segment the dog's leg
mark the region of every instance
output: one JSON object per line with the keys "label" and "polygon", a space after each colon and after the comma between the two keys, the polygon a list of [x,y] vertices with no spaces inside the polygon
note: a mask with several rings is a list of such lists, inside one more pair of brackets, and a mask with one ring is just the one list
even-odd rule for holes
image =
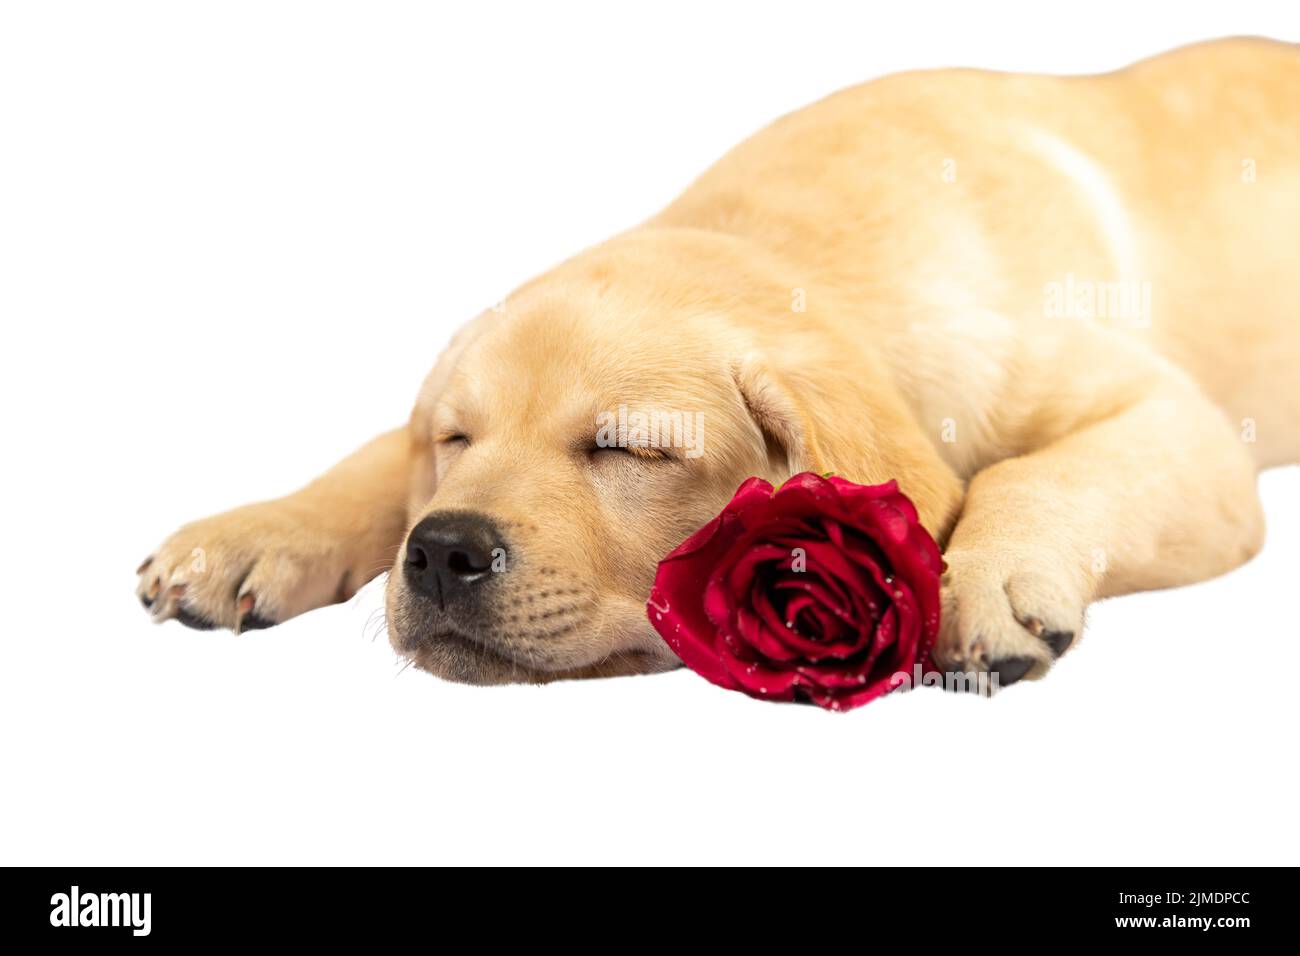
{"label": "dog's leg", "polygon": [[935,656],[945,669],[996,673],[1002,686],[1026,676],[1038,677],[1080,636],[1086,606],[1095,598],[1195,582],[1224,572],[1249,559],[1263,543],[1263,517],[1256,490],[1256,472],[1244,445],[1220,411],[1189,381],[1178,374],[1160,372],[1114,407],[1022,456],[1001,461],[975,476],[946,553],[942,629]]}
{"label": "dog's leg", "polygon": [[137,595],[158,621],[173,617],[196,628],[227,627],[238,631],[267,627],[308,610],[348,599],[360,586],[392,565],[406,529],[411,454],[408,430],[403,428],[376,438],[300,491],[276,500],[249,505],[184,526],[165,541],[140,567]]}

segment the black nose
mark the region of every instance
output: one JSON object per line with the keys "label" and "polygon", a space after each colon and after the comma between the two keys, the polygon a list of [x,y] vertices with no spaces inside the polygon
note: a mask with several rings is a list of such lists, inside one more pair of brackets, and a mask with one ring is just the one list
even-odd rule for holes
{"label": "black nose", "polygon": [[473,512],[436,512],[421,520],[408,536],[404,566],[405,579],[412,589],[436,600],[442,607],[471,597],[476,588],[495,570],[505,570],[505,550],[496,527],[486,516]]}

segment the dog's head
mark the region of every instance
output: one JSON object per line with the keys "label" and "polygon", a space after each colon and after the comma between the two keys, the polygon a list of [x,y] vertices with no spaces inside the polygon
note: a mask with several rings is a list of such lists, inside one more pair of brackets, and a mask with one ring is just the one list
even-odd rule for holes
{"label": "dog's head", "polygon": [[[749,275],[736,275],[736,262],[726,254],[712,266],[750,290],[749,296],[702,293],[698,276],[683,275],[683,258],[698,267],[706,251],[628,241],[574,260],[529,285],[461,331],[426,380],[412,416],[413,472],[410,532],[389,578],[387,599],[391,643],[420,667],[454,680],[488,683],[649,672],[675,667],[677,660],[646,620],[645,607],[658,561],[719,510],[746,477],[757,474],[775,482],[806,468],[830,468],[826,451],[856,437],[864,450],[880,448],[867,406],[854,410],[854,393],[827,395],[834,369],[814,370],[803,396],[777,378],[762,356],[784,330],[739,322],[737,312],[752,317],[756,297],[790,298]],[[832,415],[844,435],[823,435],[826,417],[806,413],[805,402],[840,402],[848,411]],[[859,478],[890,476],[889,455]],[[800,362],[799,348],[789,347],[784,357]]]}

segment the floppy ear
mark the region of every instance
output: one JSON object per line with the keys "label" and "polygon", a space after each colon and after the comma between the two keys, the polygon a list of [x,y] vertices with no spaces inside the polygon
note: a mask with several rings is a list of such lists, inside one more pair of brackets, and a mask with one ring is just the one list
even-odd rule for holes
{"label": "floppy ear", "polygon": [[500,318],[500,312],[487,310],[460,328],[454,335],[423,382],[410,417],[408,426],[411,438],[412,470],[408,503],[408,514],[413,517],[419,515],[432,497],[436,488],[436,469],[430,424],[433,412],[446,387],[458,360],[468,346]]}
{"label": "floppy ear", "polygon": [[918,426],[887,376],[873,374],[873,370],[819,363],[819,368],[775,370],[752,355],[732,367],[737,387],[764,440],[770,468],[780,479],[802,471],[829,472],[858,483],[875,484],[894,479],[917,506],[923,524],[942,544],[958,515],[964,485]]}
{"label": "floppy ear", "polygon": [[769,479],[779,482],[797,473],[814,469],[811,448],[804,424],[806,417],[796,403],[753,356],[733,366],[733,377],[745,407],[761,435],[767,460]]}

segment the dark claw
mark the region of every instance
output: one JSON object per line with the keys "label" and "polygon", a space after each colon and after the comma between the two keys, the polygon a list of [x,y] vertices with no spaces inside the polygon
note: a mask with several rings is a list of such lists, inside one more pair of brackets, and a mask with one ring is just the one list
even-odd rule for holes
{"label": "dark claw", "polygon": [[999,687],[1005,687],[1015,683],[1024,677],[1036,662],[1033,658],[1025,657],[1012,657],[993,662],[989,669],[990,674],[997,675]]}
{"label": "dark claw", "polygon": [[1042,634],[1040,639],[1044,641],[1051,650],[1055,657],[1059,657],[1071,644],[1074,636],[1073,632],[1061,631],[1046,631]]}
{"label": "dark claw", "polygon": [[216,625],[211,621],[193,612],[188,610],[183,606],[178,606],[175,613],[175,618],[182,624],[193,629],[202,630],[212,630]]}

